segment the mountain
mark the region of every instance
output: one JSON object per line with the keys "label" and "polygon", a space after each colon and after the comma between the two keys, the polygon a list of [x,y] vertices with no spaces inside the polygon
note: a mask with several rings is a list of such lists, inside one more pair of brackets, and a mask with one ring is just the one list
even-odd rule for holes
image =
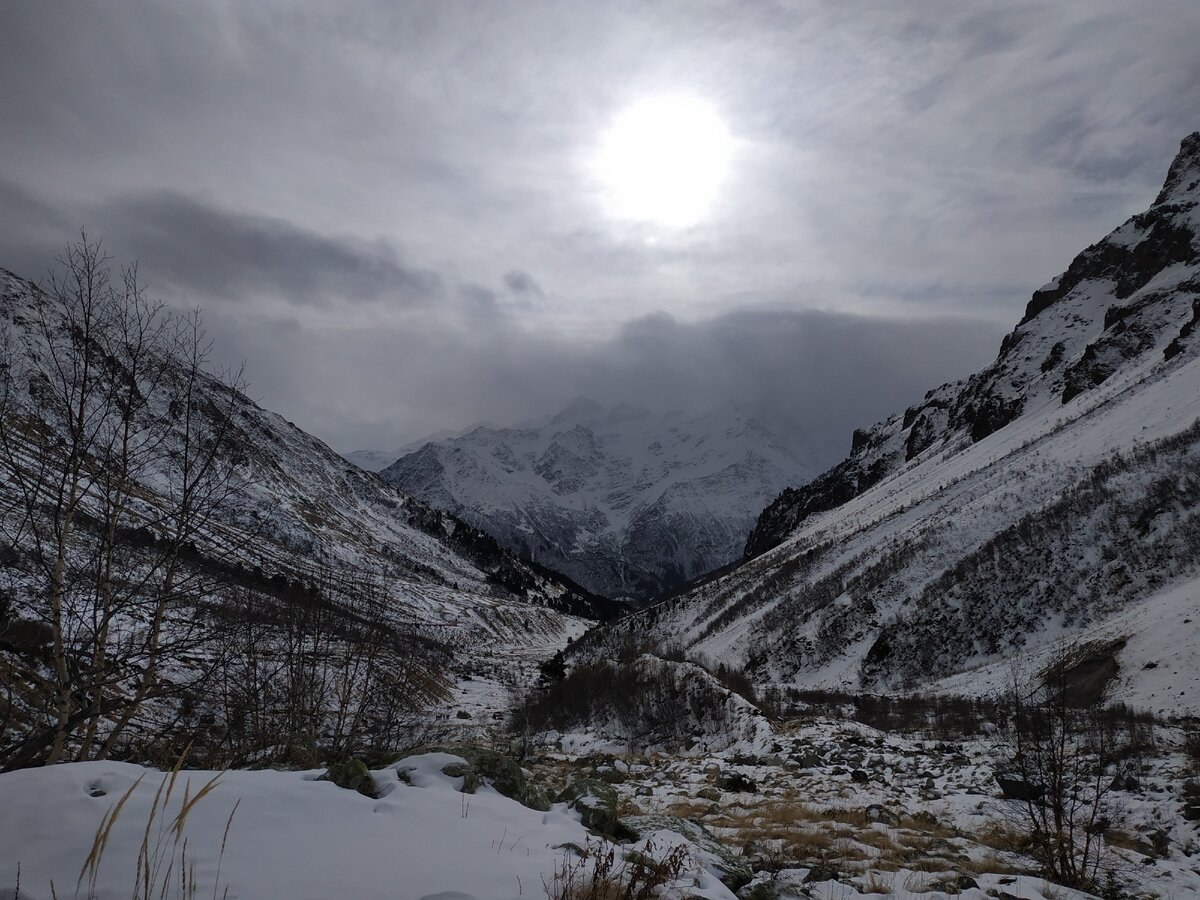
{"label": "mountain", "polygon": [[369,472],[380,472],[401,457],[419,449],[427,443],[458,437],[477,426],[461,430],[443,429],[425,437],[391,450],[361,449],[342,454],[346,460]]}
{"label": "mountain", "polygon": [[816,468],[757,421],[729,404],[702,415],[656,414],[628,404],[606,407],[581,397],[556,415],[510,428],[477,427],[460,437],[430,442],[384,469],[380,476],[436,508],[446,510],[494,536],[504,547],[563,573],[590,590],[605,596],[646,599],[737,558],[763,504],[787,485],[804,481]]}
{"label": "mountain", "polygon": [[992,364],[969,378],[930,390],[921,402],[879,424],[854,432],[850,456],[806,484],[786,490],[760,515],[738,567],[611,628],[591,645],[650,635],[726,662],[744,662],[760,685],[877,690],[925,688],[979,692],[1003,685],[1016,652],[1039,665],[1070,643],[1080,664],[1115,673],[1111,695],[1171,711],[1200,709],[1200,277],[1200,132],[1186,138],[1153,205],[1077,256],[1062,274],[1036,292]]}
{"label": "mountain", "polygon": [[[378,585],[389,619],[450,649],[461,672],[491,670],[508,651],[521,656],[548,654],[585,627],[585,620],[609,614],[610,605],[554,573],[519,559],[481,531],[412,498],[385,481],[349,463],[316,438],[201,371],[196,388],[201,420],[221,410],[231,411],[220,454],[230,467],[232,489],[196,552],[208,567],[219,565],[257,574],[247,582],[256,585],[272,578],[313,583],[336,571],[340,582]],[[7,346],[24,347],[31,359],[47,353],[38,325],[59,315],[54,302],[34,284],[0,268],[0,326]],[[14,538],[13,551],[0,559],[0,576],[17,598],[33,564],[25,556],[13,473],[5,470],[0,491],[0,521]],[[139,473],[130,501],[134,517],[152,523],[174,487],[166,470],[172,451],[146,457],[155,460]],[[176,391],[167,373],[168,387],[156,386],[143,415],[167,425],[168,436],[154,439],[169,449],[179,436],[177,400],[164,400]],[[52,410],[36,411],[42,428],[58,429]],[[32,449],[16,458],[35,460]]]}

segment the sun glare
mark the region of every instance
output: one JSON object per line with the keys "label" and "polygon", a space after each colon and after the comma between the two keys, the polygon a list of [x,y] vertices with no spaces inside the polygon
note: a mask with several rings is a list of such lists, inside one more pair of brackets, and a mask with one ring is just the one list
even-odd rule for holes
{"label": "sun glare", "polygon": [[596,160],[596,172],[605,189],[605,208],[612,217],[641,221],[674,228],[684,228],[700,222],[708,212],[727,172],[733,141],[714,107],[700,99],[686,96],[656,96],[638,102],[621,112],[604,136]]}

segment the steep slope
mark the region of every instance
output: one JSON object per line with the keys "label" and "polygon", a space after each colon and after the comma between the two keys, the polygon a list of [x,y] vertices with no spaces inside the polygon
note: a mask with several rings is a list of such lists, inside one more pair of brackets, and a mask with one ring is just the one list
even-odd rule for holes
{"label": "steep slope", "polygon": [[449,511],[489,533],[510,550],[560,571],[599,595],[644,598],[736,559],[762,505],[787,485],[802,481],[813,470],[752,418],[729,405],[692,418],[676,412],[660,416],[626,404],[607,409],[583,397],[554,417],[511,428],[479,427],[457,438],[431,442],[380,472],[382,477],[431,505]]}
{"label": "steep slope", "polygon": [[919,405],[854,435],[851,456],[808,484],[785,492],[763,513],[748,543],[745,562],[725,576],[648,611],[609,634],[633,629],[675,639],[716,659],[744,661],[764,684],[906,689],[956,677],[956,689],[971,688],[970,671],[1001,664],[1019,650],[1043,655],[1062,642],[1096,637],[1095,652],[1116,653],[1122,691],[1172,709],[1200,707],[1199,672],[1178,672],[1180,696],[1141,690],[1158,665],[1156,645],[1139,637],[1143,622],[1130,612],[1149,602],[1156,633],[1170,633],[1178,647],[1160,649],[1167,657],[1200,637],[1200,593],[1179,587],[1200,574],[1200,342],[1195,333],[1200,316],[1200,133],[1186,138],[1155,204],[1079,255],[1062,275],[1036,293],[993,364],[968,379],[932,390]]}
{"label": "steep slope", "polygon": [[[207,375],[200,375],[198,409],[233,410],[221,455],[230,462],[233,491],[208,529],[198,553],[267,577],[315,581],[335,571],[342,582],[368,581],[380,587],[391,620],[454,651],[462,671],[481,671],[495,666],[497,649],[519,655],[551,652],[584,627],[580,618],[605,615],[606,604],[554,573],[522,561],[481,532],[402,493],[393,486],[345,461],[319,440]],[[40,316],[55,317],[55,304],[32,283],[0,268],[0,324],[8,342],[34,354],[41,352],[36,334]],[[140,474],[134,499],[147,522],[172,484],[167,472],[153,466]],[[5,528],[18,539],[0,567],[6,587],[19,588],[23,582],[21,528]],[[182,427],[168,407],[170,390],[160,390],[145,413],[177,430]],[[10,472],[4,472],[0,508],[7,517],[19,513]],[[55,428],[53,416],[47,413],[46,427]],[[167,446],[180,435],[167,436]]]}

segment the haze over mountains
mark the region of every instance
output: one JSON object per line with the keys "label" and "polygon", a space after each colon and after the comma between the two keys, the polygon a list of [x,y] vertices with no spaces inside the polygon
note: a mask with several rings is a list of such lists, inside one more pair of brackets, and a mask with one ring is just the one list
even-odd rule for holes
{"label": "haze over mountains", "polygon": [[787,490],[763,512],[748,545],[746,562],[724,576],[615,625],[597,640],[607,649],[636,635],[677,642],[711,658],[745,663],[758,683],[882,690],[914,687],[983,693],[1003,685],[1015,650],[1044,658],[1065,641],[1086,640],[1088,661],[1120,673],[1113,697],[1166,711],[1200,710],[1200,267],[1200,139],[1200,132],[1185,139],[1154,204],[1078,255],[1065,272],[1033,294],[1021,323],[1004,339],[996,362],[971,377],[930,390],[923,401],[855,435],[849,457],[802,487]]}
{"label": "haze over mountains", "polygon": [[381,477],[421,500],[453,514],[488,532],[511,551],[560,571],[590,590],[606,596],[648,600],[667,589],[739,558],[760,509],[786,486],[804,483],[831,455],[814,444],[794,446],[730,403],[696,416],[677,411],[659,414],[624,403],[609,407],[580,397],[556,415],[508,428],[479,426],[457,437],[430,441],[381,471]]}

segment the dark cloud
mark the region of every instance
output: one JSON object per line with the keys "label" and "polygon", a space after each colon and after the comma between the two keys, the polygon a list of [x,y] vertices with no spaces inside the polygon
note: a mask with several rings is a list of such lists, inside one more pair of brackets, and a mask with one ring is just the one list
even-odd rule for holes
{"label": "dark cloud", "polygon": [[[534,333],[512,317],[494,316],[485,325],[426,321],[419,327],[360,327],[331,333],[306,328],[281,334],[274,319],[250,320],[221,313],[210,318],[220,349],[250,358],[249,374],[255,390],[268,397],[282,390],[301,398],[294,408],[297,421],[320,421],[343,449],[393,447],[440,430],[482,421],[509,424],[555,411],[580,394],[605,402],[630,401],[658,409],[685,408],[696,412],[731,400],[802,442],[825,461],[846,450],[851,429],[898,411],[947,378],[963,376],[994,355],[1004,329],[991,324],[955,319],[904,320],[823,312],[758,309],[735,312],[689,323],[661,313],[630,321],[609,338]],[[306,360],[303,368],[288,364],[296,358]]]}
{"label": "dark cloud", "polygon": [[545,298],[545,293],[542,287],[532,275],[522,270],[514,269],[505,273],[503,280],[506,287],[515,294],[522,295],[530,295],[537,298]]}
{"label": "dark cloud", "polygon": [[[145,278],[175,302],[205,305],[222,354],[245,359],[261,400],[341,447],[395,442],[479,419],[501,422],[545,412],[576,394],[692,407],[730,398],[842,441],[847,429],[897,409],[934,384],[984,364],[1035,288],[1064,268],[1075,253],[1152,200],[1180,137],[1200,126],[1199,4],[1169,0],[1046,3],[1041,0],[868,0],[862,4],[758,2],[435,4],[375,0],[230,3],[214,0],[67,4],[20,0],[6,5],[0,44],[0,264],[36,278],[81,225],[102,237],[118,259],[139,258]],[[607,123],[628,102],[658,92],[695,92],[718,106],[737,142],[734,164],[710,218],[687,233],[607,220],[586,160]]]}
{"label": "dark cloud", "polygon": [[176,286],[209,298],[241,302],[256,293],[267,292],[295,304],[326,304],[339,300],[353,303],[384,300],[408,305],[428,303],[441,292],[442,280],[435,272],[403,264],[395,250],[382,240],[367,241],[353,237],[327,237],[279,219],[218,209],[175,191],[156,191],[115,198],[100,205],[93,215],[99,230],[123,253],[144,261],[150,272]]}

